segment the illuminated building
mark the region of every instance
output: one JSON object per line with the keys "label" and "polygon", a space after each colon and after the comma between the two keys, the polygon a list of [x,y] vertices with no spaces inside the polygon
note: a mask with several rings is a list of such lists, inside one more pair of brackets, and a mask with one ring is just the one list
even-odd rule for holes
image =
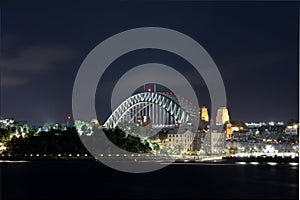
{"label": "illuminated building", "polygon": [[220,154],[224,153],[225,148],[226,134],[217,130],[212,130],[208,132],[204,139],[204,142],[203,149],[207,154],[212,155]]}
{"label": "illuminated building", "polygon": [[243,127],[235,126],[233,126],[231,127],[233,132],[235,132],[233,131],[237,132],[241,130],[243,130]]}
{"label": "illuminated building", "polygon": [[285,130],[286,135],[287,134],[294,135],[298,135],[298,130],[299,126],[298,128],[299,124],[296,124],[292,126],[287,126]]}
{"label": "illuminated building", "polygon": [[192,146],[192,151],[200,151],[203,141],[204,137],[205,137],[205,133],[203,132],[198,132],[194,134],[194,136]]}
{"label": "illuminated building", "polygon": [[201,120],[204,121],[208,122],[209,121],[209,117],[207,108],[204,106],[201,108]]}
{"label": "illuminated building", "polygon": [[167,134],[167,140],[169,143],[170,147],[174,148],[175,149],[179,149],[179,150],[182,154],[184,151],[188,151],[192,150],[192,145],[194,137],[194,134],[189,130],[188,130],[183,133],[175,133],[175,134],[171,132]]}
{"label": "illuminated building", "polygon": [[232,138],[233,128],[232,129],[232,124],[228,122],[226,124],[226,128],[225,126],[226,130],[225,128],[226,138]]}
{"label": "illuminated building", "polygon": [[232,139],[235,139],[239,141],[248,141],[249,138],[255,134],[251,129],[247,129],[245,130],[241,130],[237,132],[234,132],[232,137],[234,138]]}
{"label": "illuminated building", "polygon": [[218,125],[224,125],[225,123],[230,121],[229,119],[229,115],[228,111],[226,107],[221,107],[217,110],[216,123]]}

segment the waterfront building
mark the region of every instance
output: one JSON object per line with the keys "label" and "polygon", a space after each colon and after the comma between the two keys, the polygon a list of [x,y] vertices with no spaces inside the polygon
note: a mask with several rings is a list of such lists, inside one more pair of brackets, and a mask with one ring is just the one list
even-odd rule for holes
{"label": "waterfront building", "polygon": [[285,126],[283,125],[274,124],[274,125],[267,124],[265,125],[264,125],[258,128],[259,132],[262,133],[270,133],[277,134],[284,133],[285,131]]}
{"label": "waterfront building", "polygon": [[197,152],[195,151],[200,151],[201,147],[203,143],[204,138],[206,134],[206,133],[202,131],[200,132],[196,132],[194,135],[194,136],[191,149],[193,150],[191,151]]}
{"label": "waterfront building", "polygon": [[254,138],[255,133],[251,130],[253,129],[244,129],[246,130],[241,130],[233,133],[233,139],[239,141],[247,141],[251,139],[255,139]]}
{"label": "waterfront building", "polygon": [[167,134],[167,138],[168,144],[172,149],[178,150],[179,153],[183,153],[186,151],[191,151],[192,149],[192,145],[194,137],[194,134],[189,130],[186,131],[182,133],[178,133],[180,132],[174,133],[173,131],[169,131]]}
{"label": "waterfront building", "polygon": [[222,132],[220,132],[217,130],[210,130],[205,137],[204,141],[203,150],[209,155],[215,155],[224,153],[225,149],[226,133]]}
{"label": "waterfront building", "polygon": [[287,126],[285,130],[285,133],[291,135],[298,135],[299,131],[299,124],[296,124],[292,126]]}
{"label": "waterfront building", "polygon": [[183,133],[178,132],[178,130],[169,128],[171,129],[163,129],[153,136],[151,137],[151,141],[159,144],[162,148],[169,147],[174,149],[178,149],[181,145],[182,148],[185,147],[187,151],[195,151],[193,152],[200,151],[200,150],[203,143],[204,137],[207,134],[204,132],[199,130],[195,133],[190,131],[187,131]]}

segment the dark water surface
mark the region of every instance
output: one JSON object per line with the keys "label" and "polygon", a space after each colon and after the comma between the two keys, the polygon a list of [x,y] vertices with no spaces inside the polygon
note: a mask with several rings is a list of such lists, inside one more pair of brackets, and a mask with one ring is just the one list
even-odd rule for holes
{"label": "dark water surface", "polygon": [[1,199],[18,199],[22,198],[31,199],[90,199],[102,199],[112,198],[117,199],[134,198],[139,199],[148,198],[153,198],[157,199],[161,198],[202,199],[212,198],[215,199],[275,199],[298,199],[299,193],[299,171],[298,166],[293,166],[286,164],[273,166],[265,164],[253,165],[221,165],[211,164],[207,165],[195,164],[178,164],[170,165],[158,171],[142,174],[132,174],[120,172],[109,168],[98,162],[86,161],[34,161],[36,162],[12,163],[1,163]]}

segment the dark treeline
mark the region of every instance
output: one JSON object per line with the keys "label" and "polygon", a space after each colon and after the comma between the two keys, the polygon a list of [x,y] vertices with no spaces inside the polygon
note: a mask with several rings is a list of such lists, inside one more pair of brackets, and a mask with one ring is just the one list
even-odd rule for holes
{"label": "dark treeline", "polygon": [[25,137],[19,137],[13,136],[10,141],[8,141],[6,145],[7,147],[6,153],[9,153],[17,155],[30,154],[73,154],[77,153],[80,154],[84,154],[88,153],[86,149],[82,143],[75,128],[73,127],[69,127],[65,130],[58,130],[52,129],[47,132],[43,131],[37,134],[29,134]]}
{"label": "dark treeline", "polygon": [[[24,137],[20,136],[20,137],[13,136],[10,140],[6,142],[7,149],[3,152],[6,154],[20,155],[29,154],[40,154],[55,155],[60,154],[64,155],[71,154],[89,154],[89,153],[81,141],[80,137],[90,137],[85,135],[79,136],[77,131],[75,127],[69,127],[65,130],[52,129],[48,131],[42,131],[38,133],[29,133]],[[117,127],[116,129],[110,129],[104,130],[106,137],[113,143],[124,150],[136,153],[144,153],[152,151],[152,147],[159,148],[157,144],[152,144],[147,140],[142,140],[138,137],[127,134]],[[98,134],[97,132],[93,134]]]}
{"label": "dark treeline", "polygon": [[159,145],[155,143],[151,143],[150,141],[146,140],[141,140],[141,138],[133,135],[127,134],[119,128],[117,127],[114,129],[103,129],[104,132],[107,138],[118,147],[130,152],[139,153],[147,153],[154,149],[156,150],[159,149]]}

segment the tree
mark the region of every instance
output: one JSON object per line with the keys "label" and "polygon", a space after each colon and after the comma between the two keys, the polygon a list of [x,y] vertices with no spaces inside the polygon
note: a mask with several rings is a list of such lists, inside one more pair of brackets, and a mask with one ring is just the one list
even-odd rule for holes
{"label": "tree", "polygon": [[12,126],[14,127],[10,127],[10,131],[9,129],[10,133],[15,133],[16,131],[16,127]]}
{"label": "tree", "polygon": [[145,140],[141,140],[141,138],[137,136],[134,136],[130,134],[125,133],[123,130],[118,127],[114,128],[116,129],[103,129],[104,132],[107,138],[118,147],[130,152],[141,153],[147,153],[151,151],[152,151],[151,145],[150,145],[149,141]]}
{"label": "tree", "polygon": [[243,127],[243,129],[247,129],[248,128],[245,123],[239,120],[232,120],[230,123],[233,125],[231,126]]}
{"label": "tree", "polygon": [[22,134],[23,133],[23,129],[20,125],[17,129],[19,134]]}
{"label": "tree", "polygon": [[52,125],[50,123],[46,122],[45,124],[44,122],[43,129],[44,130],[48,131],[52,129]]}
{"label": "tree", "polygon": [[291,126],[295,125],[299,123],[299,120],[297,119],[289,119],[286,124],[287,126]]}
{"label": "tree", "polygon": [[1,128],[0,129],[0,138],[2,142],[7,140],[9,137],[9,130]]}

